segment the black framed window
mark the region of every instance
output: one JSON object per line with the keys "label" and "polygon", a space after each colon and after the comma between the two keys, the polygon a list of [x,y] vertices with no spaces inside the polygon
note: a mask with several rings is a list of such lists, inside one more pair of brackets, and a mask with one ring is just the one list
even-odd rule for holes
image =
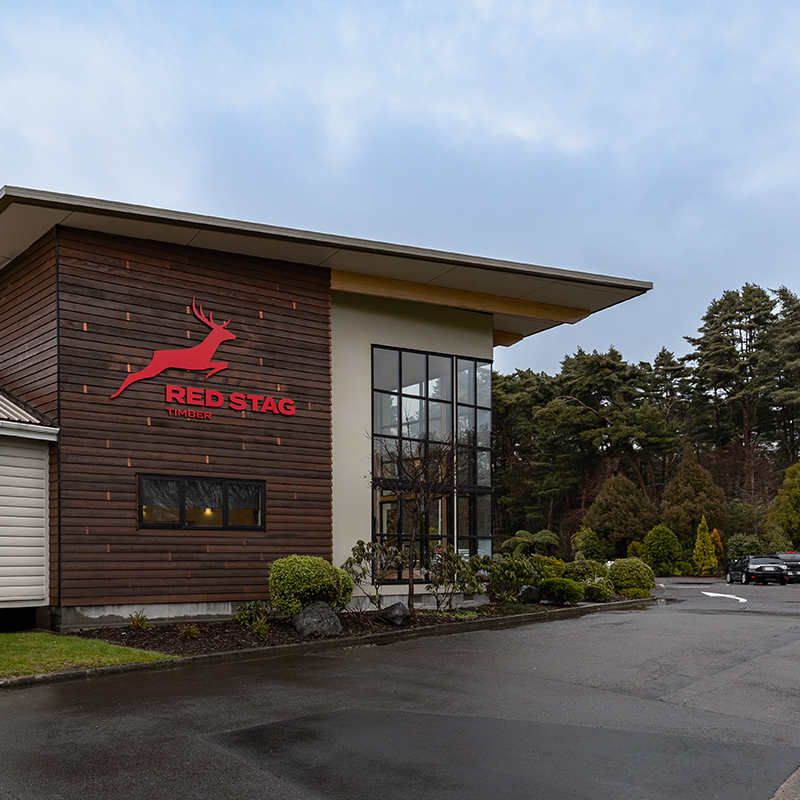
{"label": "black framed window", "polygon": [[265,529],[265,487],[263,482],[195,477],[185,477],[150,475],[139,475],[139,528],[221,529]]}
{"label": "black framed window", "polygon": [[[424,565],[436,547],[448,543],[454,546],[464,555],[491,554],[491,362],[375,345],[372,350],[373,388],[373,539],[402,548],[414,536],[417,565]],[[397,453],[423,453],[437,442],[455,443],[454,459],[457,467],[451,491],[430,510],[416,533],[409,530],[410,511],[404,508],[396,469]],[[398,571],[397,575],[385,575],[383,579],[407,580],[408,576]],[[415,570],[415,579],[424,580],[422,568]]]}

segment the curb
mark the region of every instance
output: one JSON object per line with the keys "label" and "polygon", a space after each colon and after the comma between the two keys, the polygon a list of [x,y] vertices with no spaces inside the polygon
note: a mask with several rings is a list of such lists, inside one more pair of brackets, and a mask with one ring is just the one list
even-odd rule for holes
{"label": "curb", "polygon": [[0,679],[0,690],[18,688],[47,683],[57,683],[127,673],[200,666],[237,661],[273,658],[368,646],[386,645],[401,641],[436,636],[444,636],[484,630],[501,630],[546,622],[578,618],[590,614],[605,611],[625,611],[641,609],[658,603],[658,596],[612,603],[590,604],[509,616],[461,621],[412,629],[402,629],[343,639],[314,640],[307,643],[289,644],[159,660],[150,662],[76,670]]}

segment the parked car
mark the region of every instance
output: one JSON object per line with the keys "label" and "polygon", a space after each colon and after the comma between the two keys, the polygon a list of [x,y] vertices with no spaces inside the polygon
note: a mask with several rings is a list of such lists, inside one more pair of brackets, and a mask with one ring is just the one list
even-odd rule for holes
{"label": "parked car", "polygon": [[738,582],[745,584],[752,582],[765,583],[769,581],[774,581],[786,586],[789,577],[787,565],[779,558],[772,556],[745,556],[729,566],[726,578],[728,583]]}
{"label": "parked car", "polygon": [[788,569],[788,578],[789,582],[800,582],[800,552],[780,552],[774,553],[772,555],[782,560],[786,565]]}

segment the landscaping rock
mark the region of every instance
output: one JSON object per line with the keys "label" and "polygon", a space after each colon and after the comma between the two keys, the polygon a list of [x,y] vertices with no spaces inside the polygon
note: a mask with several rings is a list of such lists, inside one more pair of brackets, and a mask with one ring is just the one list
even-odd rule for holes
{"label": "landscaping rock", "polygon": [[410,622],[411,616],[407,607],[400,601],[389,606],[376,616],[376,621],[397,626],[407,625]]}
{"label": "landscaping rock", "polygon": [[541,600],[540,590],[536,586],[528,585],[523,587],[519,594],[519,602],[525,604],[539,604]]}
{"label": "landscaping rock", "polygon": [[339,618],[326,602],[318,601],[306,607],[295,615],[292,621],[295,628],[303,637],[332,637],[340,635],[342,628]]}

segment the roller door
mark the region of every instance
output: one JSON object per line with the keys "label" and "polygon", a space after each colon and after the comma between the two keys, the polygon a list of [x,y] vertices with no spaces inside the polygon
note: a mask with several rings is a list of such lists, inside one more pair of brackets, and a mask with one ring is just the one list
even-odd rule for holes
{"label": "roller door", "polygon": [[0,435],[0,608],[48,605],[48,516],[47,443],[37,440]]}

